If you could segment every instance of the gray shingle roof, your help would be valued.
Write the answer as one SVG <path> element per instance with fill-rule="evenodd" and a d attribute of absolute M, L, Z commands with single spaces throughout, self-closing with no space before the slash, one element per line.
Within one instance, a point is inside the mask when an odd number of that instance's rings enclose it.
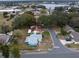
<path fill-rule="evenodd" d="M 4 34 L 0 34 L 0 43 L 5 44 L 3 43 L 7 43 L 10 37 L 9 35 Z"/>

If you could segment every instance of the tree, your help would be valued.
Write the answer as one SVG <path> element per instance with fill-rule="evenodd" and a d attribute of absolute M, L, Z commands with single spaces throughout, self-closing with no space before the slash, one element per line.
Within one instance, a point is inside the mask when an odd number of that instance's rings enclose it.
<path fill-rule="evenodd" d="M 53 15 L 45 16 L 43 15 L 39 17 L 38 22 L 39 23 L 43 25 L 43 26 L 48 28 L 49 27 L 56 26 L 63 27 L 68 24 L 69 20 L 69 18 L 67 14 L 66 13 L 62 13 L 61 11 L 61 13 L 57 12 L 55 13 L 51 14 Z"/>
<path fill-rule="evenodd" d="M 69 18 L 67 14 L 65 13 L 59 12 L 55 12 L 57 13 L 53 13 L 50 17 L 54 24 L 60 27 L 64 27 L 69 21 Z"/>
<path fill-rule="evenodd" d="M 29 14 L 34 16 L 34 13 L 30 11 L 28 11 L 24 13 Z"/>
<path fill-rule="evenodd" d="M 46 9 L 41 9 L 40 13 L 41 11 L 41 14 L 46 14 L 47 13 Z"/>
<path fill-rule="evenodd" d="M 11 14 L 10 16 L 10 20 L 11 19 L 16 15 Z"/>
<path fill-rule="evenodd" d="M 3 15 L 4 18 L 7 18 L 8 16 L 8 12 L 4 12 Z"/>
<path fill-rule="evenodd" d="M 30 27 L 30 26 L 35 24 L 35 19 L 33 15 L 27 14 L 26 13 L 18 17 L 16 17 L 13 23 L 14 28 L 16 29 L 21 28 L 23 28 L 28 27 L 26 28 Z"/>
<path fill-rule="evenodd" d="M 60 32 L 61 30 L 61 35 L 65 36 L 70 34 L 70 31 L 68 34 L 68 32 L 63 29 L 65 28 L 61 28 Z"/>
<path fill-rule="evenodd" d="M 18 29 L 19 30 L 14 30 L 13 36 L 15 37 L 13 38 L 22 39 L 25 34 L 24 33 L 24 32 Z"/>
<path fill-rule="evenodd" d="M 3 33 L 7 34 L 7 32 L 10 32 L 12 30 L 10 26 L 8 25 L 4 24 L 1 26 L 2 32 Z"/>
<path fill-rule="evenodd" d="M 20 51 L 18 45 L 18 39 L 14 37 L 12 40 L 12 44 L 10 46 L 10 52 L 12 56 L 12 57 L 19 58 L 20 56 Z"/>
<path fill-rule="evenodd" d="M 48 28 L 52 26 L 52 20 L 48 18 L 50 17 L 48 16 L 43 15 L 38 18 L 38 23 L 39 23 L 46 28 Z"/>
<path fill-rule="evenodd" d="M 79 17 L 73 17 L 70 22 L 69 24 L 70 26 L 75 28 L 79 28 Z"/>
<path fill-rule="evenodd" d="M 55 7 L 55 11 L 60 11 L 58 12 L 63 11 L 64 11 L 64 7 Z"/>
<path fill-rule="evenodd" d="M 35 5 L 31 5 L 31 8 L 35 9 L 37 7 Z"/>
<path fill-rule="evenodd" d="M 11 53 L 13 57 L 18 58 L 20 57 L 20 53 L 19 49 L 17 45 L 13 45 L 11 51 Z"/>
<path fill-rule="evenodd" d="M 67 11 L 72 12 L 76 12 L 77 11 L 75 7 L 72 7 Z"/>
<path fill-rule="evenodd" d="M 46 7 L 42 5 L 38 5 L 37 8 L 47 9 L 46 8 Z"/>
<path fill-rule="evenodd" d="M 10 57 L 9 56 L 9 46 L 7 45 L 2 45 L 1 49 L 2 55 L 3 56 L 6 58 Z"/>

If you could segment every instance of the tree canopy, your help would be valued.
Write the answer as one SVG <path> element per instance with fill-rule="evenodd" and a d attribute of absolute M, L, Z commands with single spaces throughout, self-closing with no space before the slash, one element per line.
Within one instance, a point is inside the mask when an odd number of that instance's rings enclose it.
<path fill-rule="evenodd" d="M 58 12 L 54 13 L 51 15 L 47 16 L 43 15 L 39 17 L 38 22 L 44 26 L 45 27 L 57 26 L 62 27 L 66 25 L 69 21 L 69 18 L 67 14 L 65 13 L 56 13 Z"/>
<path fill-rule="evenodd" d="M 16 17 L 13 23 L 15 29 L 19 28 L 23 28 L 27 27 L 27 28 L 34 24 L 35 23 L 35 19 L 34 16 L 26 13 L 22 15 L 17 17 L 17 19 Z"/>
<path fill-rule="evenodd" d="M 3 45 L 1 46 L 2 56 L 4 56 L 6 58 L 10 57 L 9 56 L 9 46 L 7 45 Z"/>
<path fill-rule="evenodd" d="M 41 25 L 42 23 L 42 27 L 43 26 L 46 28 L 48 28 L 52 26 L 52 22 L 54 22 L 49 18 L 51 17 L 43 15 L 39 17 L 38 21 Z"/>

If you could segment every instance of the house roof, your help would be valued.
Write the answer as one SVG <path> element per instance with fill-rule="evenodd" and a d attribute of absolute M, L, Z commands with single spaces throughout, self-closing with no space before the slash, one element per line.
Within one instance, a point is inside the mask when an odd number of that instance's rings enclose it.
<path fill-rule="evenodd" d="M 34 34 L 30 35 L 30 36 L 26 38 L 25 42 L 28 42 L 29 45 L 36 45 L 40 42 L 42 41 L 42 35 L 40 34 Z"/>
<path fill-rule="evenodd" d="M 0 12 L 11 12 L 16 11 L 14 12 L 21 11 L 20 9 L 2 9 L 4 10 L 0 10 Z"/>
<path fill-rule="evenodd" d="M 5 44 L 3 43 L 7 43 L 10 37 L 9 35 L 4 34 L 0 34 L 0 43 Z"/>
<path fill-rule="evenodd" d="M 77 32 L 72 32 L 72 34 L 74 38 L 75 41 L 78 42 L 79 42 L 79 33 Z"/>

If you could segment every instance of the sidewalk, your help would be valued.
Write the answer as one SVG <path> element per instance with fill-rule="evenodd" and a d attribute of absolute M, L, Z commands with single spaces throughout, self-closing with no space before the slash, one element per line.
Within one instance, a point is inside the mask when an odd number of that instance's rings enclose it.
<path fill-rule="evenodd" d="M 39 49 L 35 51 L 31 51 L 23 50 L 22 49 L 21 54 L 43 54 L 48 53 L 53 50 L 51 49 L 46 50 L 48 51 L 40 50 Z"/>

